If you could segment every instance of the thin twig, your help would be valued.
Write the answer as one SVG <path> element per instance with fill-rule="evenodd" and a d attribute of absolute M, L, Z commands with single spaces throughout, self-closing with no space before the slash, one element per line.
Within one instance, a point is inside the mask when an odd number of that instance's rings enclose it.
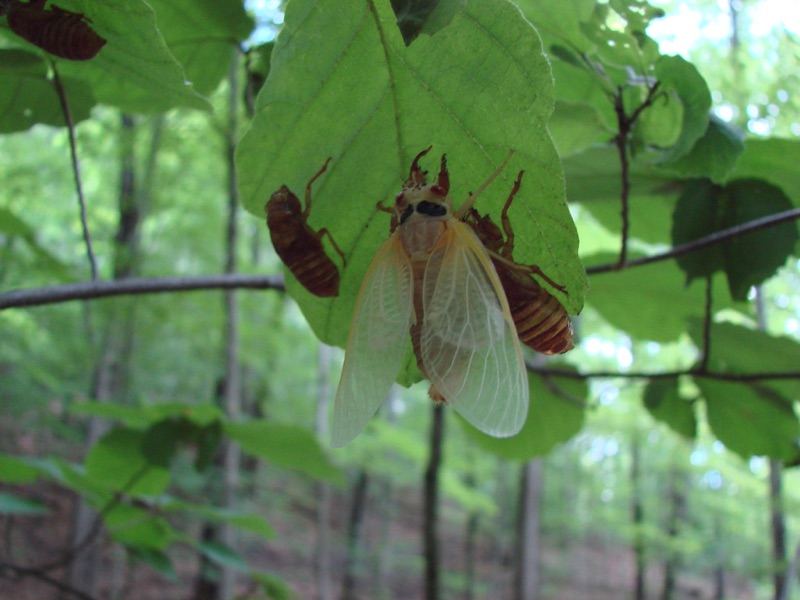
<path fill-rule="evenodd" d="M 682 255 L 697 251 L 759 230 L 800 219 L 800 208 L 794 208 L 789 210 L 763 217 L 719 231 L 675 247 L 663 253 L 627 261 L 623 268 L 637 267 L 660 261 L 676 258 Z M 593 266 L 586 269 L 587 274 L 596 274 L 619 270 L 618 262 L 601 265 Z"/>
<path fill-rule="evenodd" d="M 618 131 L 614 140 L 616 144 L 620 165 L 621 190 L 620 194 L 621 230 L 621 244 L 619 257 L 615 269 L 622 269 L 626 267 L 627 261 L 629 230 L 629 207 L 630 185 L 628 146 L 631 129 L 643 111 L 652 104 L 659 85 L 657 82 L 648 88 L 648 94 L 644 101 L 629 115 L 625 112 L 622 87 L 619 87 L 614 97 L 614 107 L 617 118 Z"/>
<path fill-rule="evenodd" d="M 67 127 L 72 165 L 80 212 L 80 218 L 87 255 L 90 264 L 92 280 L 98 280 L 98 269 L 87 221 L 86 205 L 82 186 L 77 153 L 77 148 L 74 123 L 66 92 L 55 63 L 51 62 L 51 66 L 53 74 L 53 83 L 59 98 L 60 103 Z"/>
<path fill-rule="evenodd" d="M 706 277 L 706 287 L 704 313 L 703 330 L 703 345 L 701 358 L 698 370 L 702 372 L 707 372 L 711 349 L 711 328 L 713 320 L 713 302 L 712 279 L 710 275 Z"/>
<path fill-rule="evenodd" d="M 189 276 L 154 278 L 128 278 L 120 280 L 84 282 L 39 288 L 14 290 L 0 294 L 0 310 L 9 308 L 44 305 L 77 300 L 90 300 L 122 295 L 130 295 L 156 293 L 239 288 L 285 290 L 282 275 L 257 275 L 237 273 L 200 276 Z"/>
<path fill-rule="evenodd" d="M 25 577 L 33 577 L 55 588 L 61 592 L 67 594 L 74 596 L 82 600 L 97 600 L 96 598 L 56 578 L 50 576 L 45 573 L 11 564 L 0 561 L 0 577 L 7 578 L 11 578 L 1 572 L 5 570 L 10 571 L 16 577 L 24 578 Z"/>

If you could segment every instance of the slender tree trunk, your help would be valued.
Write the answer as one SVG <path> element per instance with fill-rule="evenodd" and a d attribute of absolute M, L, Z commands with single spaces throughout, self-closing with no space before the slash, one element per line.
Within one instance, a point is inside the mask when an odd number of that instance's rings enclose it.
<path fill-rule="evenodd" d="M 474 588 L 476 563 L 475 554 L 477 534 L 480 521 L 480 517 L 477 512 L 473 512 L 468 515 L 465 527 L 465 533 L 464 570 L 466 579 L 465 583 L 464 596 L 464 600 L 474 600 L 475 594 Z M 474 482 L 468 485 L 473 486 Z"/>
<path fill-rule="evenodd" d="M 772 537 L 773 582 L 774 582 L 773 599 L 778 600 L 782 599 L 787 565 L 786 528 L 782 497 L 782 462 L 775 459 L 770 459 L 769 468 L 770 525 Z"/>
<path fill-rule="evenodd" d="M 362 469 L 359 473 L 353 489 L 353 496 L 347 534 L 347 551 L 344 569 L 345 573 L 342 586 L 341 600 L 355 600 L 356 580 L 360 564 L 361 533 L 366 512 L 367 494 L 369 479 L 368 473 Z"/>
<path fill-rule="evenodd" d="M 139 232 L 142 215 L 142 195 L 136 187 L 134 143 L 137 128 L 132 117 L 124 114 L 121 118 L 120 139 L 120 165 L 119 218 L 113 262 L 113 277 L 118 280 L 136 273 L 139 251 Z M 121 401 L 127 385 L 129 360 L 132 352 L 134 310 L 129 299 L 121 299 L 110 304 L 111 310 L 103 333 L 89 397 L 102 402 Z M 70 566 L 70 580 L 73 587 L 89 595 L 94 595 L 97 587 L 97 575 L 103 567 L 102 559 L 103 533 L 96 534 L 95 524 L 99 516 L 87 503 L 80 501 L 76 505 L 73 521 L 71 545 L 76 546 L 95 534 L 95 539 L 76 555 Z M 89 421 L 86 439 L 87 450 L 97 442 L 107 431 L 109 426 L 106 421 L 94 418 Z"/>
<path fill-rule="evenodd" d="M 645 546 L 641 531 L 644 519 L 644 514 L 640 487 L 641 471 L 641 452 L 639 434 L 635 433 L 632 439 L 631 452 L 631 469 L 630 473 L 632 494 L 631 499 L 631 515 L 634 533 L 633 548 L 635 560 L 634 600 L 645 600 L 645 573 L 646 569 L 645 556 Z"/>
<path fill-rule="evenodd" d="M 519 530 L 516 587 L 516 600 L 535 600 L 539 597 L 541 541 L 540 536 L 540 513 L 543 479 L 542 461 L 538 458 L 528 462 L 522 467 L 521 478 L 519 512 Z"/>
<path fill-rule="evenodd" d="M 424 489 L 423 506 L 424 514 L 423 531 L 425 566 L 425 600 L 437 600 L 439 596 L 439 570 L 440 556 L 438 538 L 438 477 L 442 459 L 442 450 L 444 434 L 444 412 L 441 404 L 433 404 L 433 417 L 429 441 L 430 449 L 429 461 L 424 476 Z"/>
<path fill-rule="evenodd" d="M 225 273 L 235 273 L 237 269 L 236 252 L 238 232 L 237 221 L 239 200 L 234 161 L 234 155 L 238 133 L 239 69 L 240 62 L 238 53 L 232 58 L 229 79 L 229 119 L 227 128 L 226 153 L 228 176 L 228 220 L 226 232 L 226 250 Z M 225 351 L 224 404 L 227 417 L 234 420 L 239 418 L 241 411 L 241 385 L 239 363 L 239 338 L 236 294 L 235 290 L 227 290 L 224 294 L 225 332 Z M 223 448 L 223 506 L 231 509 L 236 506 L 236 498 L 239 485 L 240 450 L 236 443 L 228 439 Z M 236 572 L 230 567 L 222 566 L 217 600 L 231 600 L 234 596 Z M 220 529 L 220 536 L 222 543 L 232 548 L 236 546 L 235 528 L 230 524 L 225 522 Z"/>
<path fill-rule="evenodd" d="M 317 599 L 322 600 L 333 600 L 330 523 L 332 492 L 330 484 L 322 482 L 317 485 L 318 496 L 317 519 L 317 538 L 315 568 L 315 577 L 317 585 Z M 320 343 L 319 350 L 317 392 L 317 411 L 315 428 L 319 437 L 324 439 L 327 433 L 328 412 L 330 401 L 329 373 L 331 358 L 331 347 Z"/>
<path fill-rule="evenodd" d="M 788 564 L 785 519 L 782 496 L 782 475 L 783 467 L 781 461 L 770 458 L 769 465 L 770 530 L 772 539 L 773 587 L 773 600 L 782 600 L 785 583 L 785 576 Z M 763 292 L 761 286 L 756 286 L 755 305 L 759 330 L 767 331 L 767 320 Z"/>
<path fill-rule="evenodd" d="M 677 466 L 673 466 L 669 475 L 669 489 L 668 493 L 669 505 L 669 512 L 667 526 L 667 535 L 670 541 L 676 541 L 680 533 L 681 523 L 686 519 L 686 497 L 684 481 L 684 475 Z M 674 550 L 670 550 L 664 567 L 664 579 L 662 591 L 662 600 L 674 600 L 677 574 L 681 564 L 680 554 Z"/>

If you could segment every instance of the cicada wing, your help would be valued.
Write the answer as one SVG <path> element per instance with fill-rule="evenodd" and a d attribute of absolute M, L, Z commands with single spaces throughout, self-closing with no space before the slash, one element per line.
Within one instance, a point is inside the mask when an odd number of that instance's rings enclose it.
<path fill-rule="evenodd" d="M 396 378 L 404 356 L 408 348 L 408 337 L 413 311 L 413 274 L 410 264 L 396 235 L 384 242 L 369 268 L 360 289 L 351 324 L 343 369 L 334 404 L 331 435 L 332 447 L 341 447 L 353 440 L 364 428 L 383 402 Z"/>
<path fill-rule="evenodd" d="M 436 389 L 467 421 L 488 434 L 500 437 L 515 435 L 523 426 L 527 413 L 529 397 L 528 381 L 517 333 L 500 281 L 480 241 L 463 222 L 450 222 L 427 263 L 423 285 L 424 312 L 420 346 L 426 371 Z"/>

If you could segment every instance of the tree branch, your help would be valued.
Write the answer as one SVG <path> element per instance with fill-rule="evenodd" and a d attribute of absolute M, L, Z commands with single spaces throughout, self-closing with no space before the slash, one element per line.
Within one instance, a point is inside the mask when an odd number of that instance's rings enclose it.
<path fill-rule="evenodd" d="M 526 361 L 526 366 L 528 371 L 545 376 L 560 377 L 571 379 L 613 378 L 636 379 L 673 379 L 683 376 L 690 376 L 718 380 L 740 382 L 744 383 L 768 380 L 783 380 L 800 379 L 800 371 L 737 373 L 716 372 L 701 368 L 691 368 L 680 370 L 657 372 L 637 372 L 603 371 L 582 372 L 558 368 L 536 366 Z"/>
<path fill-rule="evenodd" d="M 282 275 L 224 274 L 216 275 L 167 277 L 159 278 L 129 278 L 111 281 L 96 281 L 76 283 L 40 288 L 14 290 L 0 294 L 0 310 L 10 308 L 51 304 L 77 300 L 89 300 L 124 295 L 237 288 L 285 290 Z"/>
<path fill-rule="evenodd" d="M 621 268 L 618 262 L 590 267 L 586 269 L 587 274 L 595 274 L 635 267 L 675 258 L 693 252 L 763 229 L 771 227 L 787 222 L 800 219 L 800 208 L 795 208 L 763 217 L 719 231 L 675 247 L 663 253 L 627 261 Z"/>

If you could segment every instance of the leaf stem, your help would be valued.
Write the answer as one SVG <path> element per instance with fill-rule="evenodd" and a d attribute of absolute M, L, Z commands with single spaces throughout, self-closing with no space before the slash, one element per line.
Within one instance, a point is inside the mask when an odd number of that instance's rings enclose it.
<path fill-rule="evenodd" d="M 79 204 L 80 218 L 85 246 L 91 270 L 92 280 L 98 280 L 98 269 L 87 220 L 86 205 L 81 180 L 78 157 L 74 123 L 66 92 L 55 62 L 51 60 L 51 67 L 53 75 L 52 81 L 58 96 L 67 127 L 73 175 Z"/>

